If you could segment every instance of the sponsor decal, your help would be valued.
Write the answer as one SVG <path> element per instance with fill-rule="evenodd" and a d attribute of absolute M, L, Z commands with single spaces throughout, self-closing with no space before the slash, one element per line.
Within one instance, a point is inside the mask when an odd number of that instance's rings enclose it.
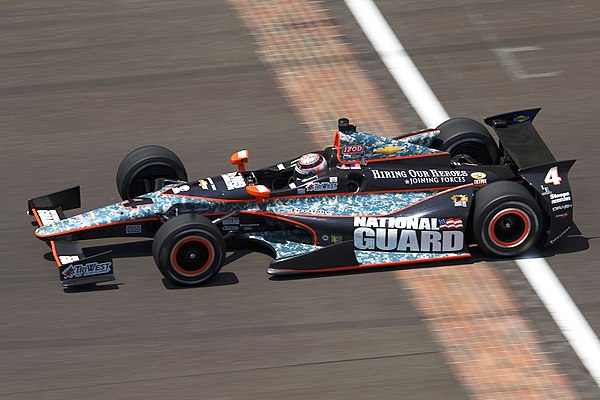
<path fill-rule="evenodd" d="M 467 195 L 463 194 L 452 195 L 451 200 L 452 200 L 455 207 L 467 207 L 468 200 L 469 200 Z"/>
<path fill-rule="evenodd" d="M 359 163 L 353 163 L 351 164 L 339 164 L 337 167 L 337 168 L 346 170 L 347 169 L 361 169 L 361 167 Z"/>
<path fill-rule="evenodd" d="M 91 262 L 91 263 L 71 265 L 61 272 L 64 279 L 71 279 L 89 276 L 99 275 L 111 272 L 111 266 L 112 262 L 105 262 L 101 263 L 95 262 Z"/>
<path fill-rule="evenodd" d="M 342 242 L 343 238 L 342 236 L 338 235 L 331 235 L 330 239 L 332 244 L 334 244 Z"/>
<path fill-rule="evenodd" d="M 240 227 L 240 221 L 238 217 L 230 217 L 232 218 L 227 218 L 223 220 L 222 230 L 227 231 L 238 231 Z"/>
<path fill-rule="evenodd" d="M 438 222 L 439 230 L 450 230 L 461 229 L 461 231 L 464 227 L 461 218 L 447 218 L 445 219 L 438 219 Z"/>
<path fill-rule="evenodd" d="M 306 188 L 298 188 L 297 191 L 298 194 L 306 194 Z"/>
<path fill-rule="evenodd" d="M 140 225 L 127 225 L 126 228 L 126 234 L 138 234 L 142 233 L 142 226 Z"/>
<path fill-rule="evenodd" d="M 474 172 L 470 175 L 474 180 L 474 184 L 478 185 L 483 184 L 487 184 L 487 177 L 486 173 L 480 172 Z"/>
<path fill-rule="evenodd" d="M 519 114 L 514 116 L 512 121 L 517 124 L 526 122 L 527 121 L 531 118 L 530 117 L 528 114 Z"/>
<path fill-rule="evenodd" d="M 550 194 L 551 204 L 556 204 L 564 202 L 569 202 L 571 201 L 571 197 L 570 192 L 564 192 L 555 194 L 554 193 Z"/>
<path fill-rule="evenodd" d="M 254 230 L 254 228 L 261 226 L 259 223 L 245 223 L 247 224 L 243 224 L 239 225 L 243 228 L 244 231 L 250 231 Z"/>
<path fill-rule="evenodd" d="M 566 229 L 554 238 L 550 240 L 549 239 L 549 244 L 552 245 L 555 243 L 562 237 L 571 229 L 571 225 L 569 225 Z"/>
<path fill-rule="evenodd" d="M 359 157 L 363 155 L 364 153 L 364 144 L 360 144 L 358 145 L 351 145 L 343 146 L 342 149 L 342 153 L 344 156 L 355 157 Z"/>
<path fill-rule="evenodd" d="M 207 178 L 207 180 L 209 183 L 211 187 L 211 188 L 213 191 L 216 190 L 216 186 L 213 181 L 211 177 Z"/>
<path fill-rule="evenodd" d="M 364 250 L 412 252 L 455 252 L 461 250 L 464 244 L 464 232 L 460 230 L 445 229 L 441 230 L 438 223 L 443 220 L 447 227 L 448 219 L 409 217 L 354 217 L 354 245 L 356 249 Z M 455 229 L 456 229 L 456 219 L 454 219 Z M 461 220 L 459 225 L 463 225 Z"/>
<path fill-rule="evenodd" d="M 153 200 L 149 198 L 132 198 L 134 199 L 129 199 L 122 204 L 124 208 L 129 208 L 133 209 L 144 206 L 149 206 L 154 204 Z M 88 215 L 89 218 L 93 218 L 93 216 L 92 212 L 89 212 Z"/>
<path fill-rule="evenodd" d="M 60 218 L 56 210 L 37 210 L 37 212 L 43 226 L 51 225 L 52 224 L 60 221 Z"/>
<path fill-rule="evenodd" d="M 289 213 L 296 214 L 301 214 L 328 215 L 332 215 L 334 214 L 330 211 L 324 210 L 323 209 L 309 210 L 297 208 L 292 208 Z"/>
<path fill-rule="evenodd" d="M 200 179 L 202 180 L 198 180 L 198 183 L 201 188 L 205 190 L 208 190 L 208 182 L 206 180 Z"/>
<path fill-rule="evenodd" d="M 540 185 L 541 191 L 542 196 L 544 196 L 552 194 L 552 191 L 546 186 Z"/>
<path fill-rule="evenodd" d="M 326 235 L 322 235 L 321 239 L 324 241 L 329 241 L 330 239 L 330 237 L 329 236 L 325 234 Z"/>
<path fill-rule="evenodd" d="M 227 190 L 232 190 L 242 188 L 244 188 L 246 185 L 245 181 L 242 175 L 237 172 L 233 172 L 221 175 L 224 181 L 227 188 Z"/>
<path fill-rule="evenodd" d="M 59 260 L 62 266 L 76 261 L 79 261 L 79 256 L 75 255 L 61 255 L 60 257 L 59 255 Z"/>
<path fill-rule="evenodd" d="M 569 212 L 565 212 L 560 214 L 555 215 L 555 218 L 558 219 L 564 219 L 569 217 L 570 213 Z"/>
<path fill-rule="evenodd" d="M 573 206 L 570 202 L 569 204 L 565 204 L 557 206 L 552 207 L 552 212 L 558 212 L 556 211 L 566 210 L 572 208 Z"/>
<path fill-rule="evenodd" d="M 404 148 L 402 147 L 391 145 L 386 145 L 385 147 L 379 148 L 374 150 L 373 152 L 379 154 L 391 155 L 402 150 Z"/>
<path fill-rule="evenodd" d="M 375 179 L 404 179 L 404 183 L 408 185 L 419 184 L 455 184 L 466 183 L 467 171 L 463 170 L 436 170 L 438 169 L 420 170 L 411 169 L 407 170 L 384 170 L 372 169 L 373 177 Z"/>
<path fill-rule="evenodd" d="M 310 192 L 332 191 L 333 191 L 337 190 L 338 184 L 337 182 L 312 182 L 306 186 L 306 190 Z"/>
<path fill-rule="evenodd" d="M 331 182 L 333 182 L 337 183 L 338 181 L 338 177 L 336 176 L 332 177 L 330 177 L 329 180 Z"/>
<path fill-rule="evenodd" d="M 190 190 L 190 186 L 186 184 L 183 184 L 185 185 L 173 187 L 172 190 L 173 194 L 178 194 L 184 192 L 186 192 Z"/>

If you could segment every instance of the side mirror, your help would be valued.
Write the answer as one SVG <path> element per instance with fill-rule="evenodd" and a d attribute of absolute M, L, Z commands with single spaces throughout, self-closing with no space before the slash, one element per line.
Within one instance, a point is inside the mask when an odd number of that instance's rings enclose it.
<path fill-rule="evenodd" d="M 250 195 L 256 198 L 259 203 L 263 202 L 266 198 L 270 197 L 271 191 L 266 186 L 262 185 L 250 185 L 246 186 L 246 192 Z"/>
<path fill-rule="evenodd" d="M 249 154 L 248 150 L 241 150 L 231 155 L 230 160 L 231 164 L 237 166 L 239 172 L 245 172 L 245 164 L 248 162 Z"/>

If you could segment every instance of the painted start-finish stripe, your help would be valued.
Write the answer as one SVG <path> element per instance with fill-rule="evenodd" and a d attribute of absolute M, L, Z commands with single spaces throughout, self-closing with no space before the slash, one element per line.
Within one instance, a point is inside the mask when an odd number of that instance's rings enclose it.
<path fill-rule="evenodd" d="M 541 347 L 530 322 L 520 316 L 520 307 L 505 283 L 500 273 L 486 263 L 477 263 L 434 268 L 410 269 L 393 272 L 404 287 L 411 291 L 411 298 L 424 317 L 441 346 L 445 357 L 464 386 L 469 389 L 475 399 L 524 399 L 528 398 L 551 399 L 576 399 L 566 376 L 560 374 Z"/>
<path fill-rule="evenodd" d="M 522 272 L 527 278 L 578 356 L 596 383 L 600 388 L 600 343 L 596 334 L 551 269 L 547 262 L 543 258 L 517 259 L 516 261 Z"/>

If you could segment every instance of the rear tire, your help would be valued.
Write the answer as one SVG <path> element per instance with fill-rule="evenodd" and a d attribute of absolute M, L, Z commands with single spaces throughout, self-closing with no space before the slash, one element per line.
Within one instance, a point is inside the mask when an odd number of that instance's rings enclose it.
<path fill-rule="evenodd" d="M 449 119 L 435 128 L 441 131 L 433 141 L 431 147 L 440 150 L 449 152 L 452 157 L 452 161 L 466 163 L 472 163 L 484 165 L 494 165 L 499 163 L 499 151 L 495 141 L 484 125 L 472 119 L 463 117 Z"/>
<path fill-rule="evenodd" d="M 219 229 L 208 219 L 202 216 L 191 214 L 183 214 L 169 220 L 159 228 L 155 236 L 152 247 L 154 260 L 159 270 L 165 278 L 179 285 L 196 285 L 206 282 L 215 276 L 222 266 L 226 251 L 225 242 Z"/>
<path fill-rule="evenodd" d="M 509 181 L 499 181 L 484 187 L 476 193 L 473 217 L 473 235 L 480 248 L 487 253 L 495 256 L 508 257 L 519 255 L 531 248 L 538 240 L 542 232 L 542 211 L 533 196 L 522 185 Z"/>
<path fill-rule="evenodd" d="M 137 149 L 128 154 L 121 162 L 117 171 L 116 181 L 119 194 L 123 200 L 129 199 L 154 191 L 156 180 L 161 178 L 174 180 L 187 181 L 187 173 L 182 162 L 176 154 L 170 150 L 164 147 L 155 145 L 149 145 Z"/>

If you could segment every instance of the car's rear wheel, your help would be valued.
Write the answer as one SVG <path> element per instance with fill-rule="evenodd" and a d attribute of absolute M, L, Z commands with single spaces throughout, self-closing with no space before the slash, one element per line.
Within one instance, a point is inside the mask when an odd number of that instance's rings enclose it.
<path fill-rule="evenodd" d="M 463 117 L 449 119 L 435 128 L 441 131 L 433 141 L 431 147 L 440 150 L 449 152 L 452 157 L 452 161 L 471 164 L 490 165 L 498 164 L 499 160 L 499 151 L 495 141 L 484 125 L 472 119 Z"/>
<path fill-rule="evenodd" d="M 203 283 L 211 279 L 217 274 L 223 263 L 226 251 L 225 242 L 218 228 L 207 218 L 192 214 L 183 214 L 169 220 L 157 231 L 153 243 L 153 256 L 159 270 L 165 278 L 180 285 L 195 285 Z"/>
<path fill-rule="evenodd" d="M 156 181 L 162 178 L 176 180 L 187 181 L 187 173 L 182 162 L 176 154 L 170 150 L 164 147 L 155 145 L 149 145 L 137 149 L 126 155 L 118 167 L 116 179 L 117 188 L 122 199 L 129 199 L 155 190 Z"/>
<path fill-rule="evenodd" d="M 502 181 L 493 183 L 481 189 L 476 193 L 473 217 L 473 235 L 480 248 L 488 254 L 505 257 L 515 256 L 524 253 L 536 243 L 542 233 L 542 211 L 533 196 L 522 186 L 514 182 Z"/>

